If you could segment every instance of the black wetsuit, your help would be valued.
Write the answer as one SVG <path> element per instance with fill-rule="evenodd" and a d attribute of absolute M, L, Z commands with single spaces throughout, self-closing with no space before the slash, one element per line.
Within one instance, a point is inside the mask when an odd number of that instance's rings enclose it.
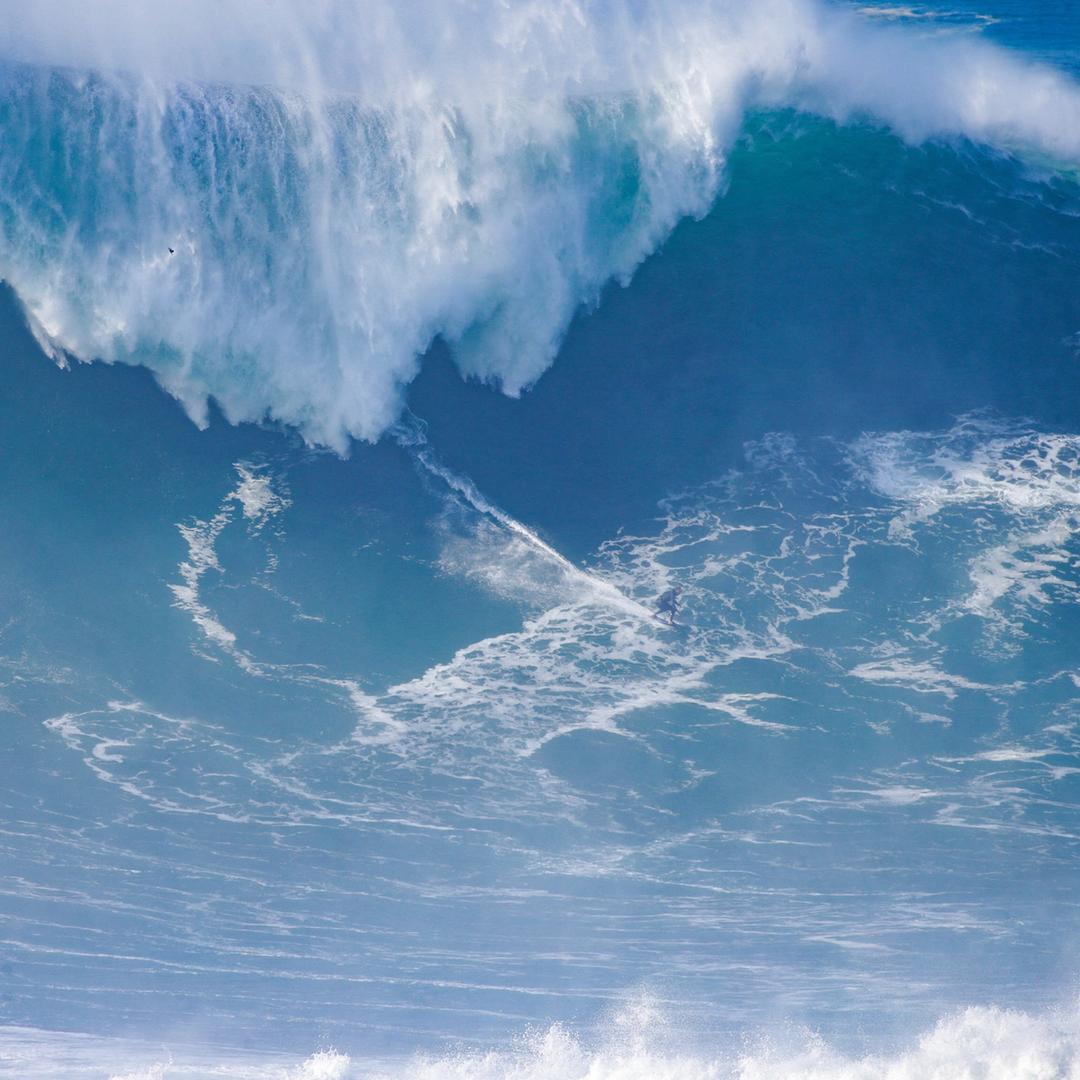
<path fill-rule="evenodd" d="M 666 591 L 659 597 L 657 611 L 661 616 L 666 615 L 673 625 L 678 611 L 678 601 L 679 591 L 676 587 Z"/>

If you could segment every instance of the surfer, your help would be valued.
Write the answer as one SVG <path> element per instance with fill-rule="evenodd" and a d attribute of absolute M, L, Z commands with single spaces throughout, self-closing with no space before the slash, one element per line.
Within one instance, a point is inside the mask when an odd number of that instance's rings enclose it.
<path fill-rule="evenodd" d="M 657 613 L 659 618 L 664 619 L 673 627 L 677 625 L 676 620 L 679 604 L 679 597 L 682 591 L 681 586 L 674 586 L 663 593 L 659 598 L 657 604 Z"/>

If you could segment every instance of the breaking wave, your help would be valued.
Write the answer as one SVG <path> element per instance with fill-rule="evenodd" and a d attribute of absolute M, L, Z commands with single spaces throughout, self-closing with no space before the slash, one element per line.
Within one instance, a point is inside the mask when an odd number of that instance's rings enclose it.
<path fill-rule="evenodd" d="M 743 1046 L 720 1054 L 679 1046 L 679 1039 L 649 1005 L 636 1005 L 611 1017 L 599 1037 L 581 1038 L 559 1025 L 525 1035 L 509 1048 L 480 1051 L 462 1051 L 392 1063 L 360 1062 L 333 1050 L 320 1051 L 301 1062 L 222 1053 L 219 1060 L 186 1057 L 182 1050 L 166 1054 L 145 1046 L 32 1032 L 7 1031 L 0 1043 L 0 1064 L 18 1064 L 25 1080 L 57 1073 L 38 1071 L 63 1064 L 68 1078 L 105 1076 L 110 1080 L 337 1080 L 557 1080 L 928 1080 L 1071 1080 L 1080 1068 L 1080 1026 L 1074 1008 L 1037 1015 L 994 1008 L 968 1008 L 944 1018 L 911 1045 L 887 1054 L 847 1055 L 810 1032 L 788 1032 L 779 1039 L 748 1039 Z"/>
<path fill-rule="evenodd" d="M 201 424 L 213 399 L 233 422 L 271 417 L 299 428 L 308 440 L 345 450 L 350 437 L 375 439 L 394 422 L 421 355 L 438 337 L 448 342 L 462 371 L 517 395 L 544 373 L 574 313 L 612 280 L 624 282 L 684 216 L 705 214 L 723 187 L 726 159 L 750 112 L 791 108 L 836 121 L 884 125 L 907 141 L 957 136 L 1068 168 L 1080 162 L 1080 89 L 1064 75 L 965 35 L 934 37 L 815 0 L 535 0 L 529 3 L 358 4 L 352 0 L 196 3 L 172 13 L 125 0 L 94 5 L 13 1 L 0 10 L 0 272 L 16 288 L 39 338 L 54 354 L 146 364 Z"/>

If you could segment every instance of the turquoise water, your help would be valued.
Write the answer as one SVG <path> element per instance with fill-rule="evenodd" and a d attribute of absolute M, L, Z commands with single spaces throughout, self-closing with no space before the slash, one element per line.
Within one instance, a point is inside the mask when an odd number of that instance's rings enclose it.
<path fill-rule="evenodd" d="M 258 24 L 242 0 L 177 16 L 115 1 L 109 27 L 91 28 L 75 4 L 0 12 L 0 492 L 0 746 L 0 1074 L 16 1076 L 608 1078 L 1068 1077 L 1080 1058 L 1077 1014 L 1080 424 L 1079 24 L 1065 4 L 832 7 L 790 2 L 495 6 L 269 5 Z M 681 587 L 676 627 L 656 618 L 659 596 Z"/>

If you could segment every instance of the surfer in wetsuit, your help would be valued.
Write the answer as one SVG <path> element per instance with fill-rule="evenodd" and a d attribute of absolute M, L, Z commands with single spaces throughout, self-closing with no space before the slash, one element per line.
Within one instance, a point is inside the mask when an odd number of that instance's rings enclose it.
<path fill-rule="evenodd" d="M 666 615 L 666 620 L 673 627 L 677 625 L 676 618 L 678 613 L 679 599 L 682 590 L 680 586 L 674 586 L 663 593 L 659 598 L 657 604 L 657 614 L 662 620 Z"/>

